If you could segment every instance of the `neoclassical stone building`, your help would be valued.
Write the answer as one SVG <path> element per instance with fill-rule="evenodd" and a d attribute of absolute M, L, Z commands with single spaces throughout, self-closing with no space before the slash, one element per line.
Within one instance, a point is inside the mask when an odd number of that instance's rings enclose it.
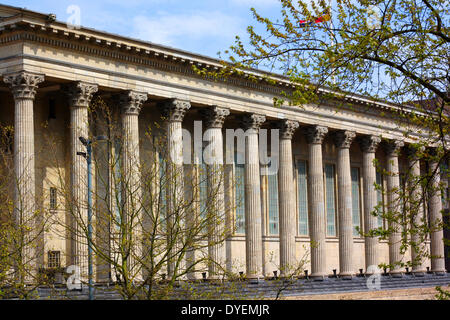
<path fill-rule="evenodd" d="M 214 69 L 221 67 L 217 60 L 195 54 L 85 28 L 74 29 L 43 14 L 0 5 L 0 99 L 2 108 L 0 123 L 14 126 L 14 164 L 17 175 L 29 177 L 23 182 L 24 200 L 20 205 L 25 212 L 33 209 L 33 197 L 51 193 L 49 182 L 54 169 L 46 157 L 44 130 L 49 130 L 63 139 L 56 152 L 65 165 L 66 178 L 71 180 L 73 197 L 83 198 L 86 192 L 80 180 L 86 173 L 86 163 L 75 153 L 83 148 L 78 137 L 88 135 L 88 106 L 93 94 L 122 95 L 120 105 L 122 129 L 126 134 L 124 157 L 141 158 L 145 147 L 139 144 L 146 127 L 159 119 L 161 103 L 169 110 L 168 130 L 177 135 L 182 128 L 192 130 L 194 120 L 203 120 L 206 111 L 218 154 L 222 152 L 224 129 L 243 127 L 251 130 L 244 146 L 248 159 L 258 159 L 258 129 L 263 128 L 280 128 L 280 158 L 278 175 L 260 175 L 259 160 L 229 167 L 232 176 L 242 181 L 244 188 L 234 184 L 224 191 L 224 201 L 231 201 L 240 195 L 244 199 L 230 214 L 236 231 L 225 243 L 224 249 L 211 252 L 227 262 L 228 268 L 245 272 L 251 277 L 270 275 L 284 265 L 293 264 L 310 250 L 310 262 L 306 267 L 312 277 L 320 279 L 336 271 L 342 277 L 350 277 L 372 265 L 410 259 L 416 254 L 410 250 L 404 257 L 399 254 L 400 233 L 393 234 L 388 241 L 359 235 L 355 227 L 369 230 L 386 222 L 370 214 L 376 205 L 389 206 L 390 200 L 374 188 L 375 181 L 388 191 L 400 185 L 399 175 L 381 176 L 373 164 L 375 157 L 387 171 L 398 172 L 411 165 L 419 176 L 426 166 L 408 155 L 408 144 L 414 141 L 414 136 L 405 137 L 392 116 L 393 105 L 377 103 L 360 96 L 347 97 L 346 105 L 337 111 L 332 103 L 318 106 L 308 105 L 301 107 L 273 107 L 273 97 L 293 87 L 283 76 L 272 75 L 277 84 L 266 83 L 262 72 L 253 71 L 260 81 L 256 83 L 243 77 L 233 77 L 224 82 L 200 77 L 192 69 L 192 65 Z M 49 252 L 61 254 L 59 264 L 64 267 L 79 262 L 78 258 L 87 248 L 69 237 L 63 237 L 49 230 L 46 234 L 43 248 L 41 265 L 51 264 Z M 443 230 L 432 233 L 425 244 L 436 257 L 413 268 L 413 272 L 422 273 L 429 267 L 436 273 L 445 273 Z M 431 220 L 441 219 L 442 201 L 436 196 L 427 204 L 425 212 Z M 179 142 L 172 142 L 166 148 L 180 148 Z M 389 272 L 399 275 L 406 270 L 399 268 Z M 311 239 L 318 245 L 310 249 Z M 48 127 L 44 129 L 41 123 L 48 123 Z M 58 213 L 64 218 L 63 208 Z M 52 205 L 44 201 L 43 206 Z"/>

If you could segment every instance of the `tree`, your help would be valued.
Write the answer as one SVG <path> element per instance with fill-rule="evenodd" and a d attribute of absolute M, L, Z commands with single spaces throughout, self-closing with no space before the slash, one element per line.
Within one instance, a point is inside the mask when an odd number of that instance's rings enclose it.
<path fill-rule="evenodd" d="M 44 233 L 48 227 L 48 222 L 51 215 L 38 205 L 39 201 L 33 202 L 33 211 L 29 212 L 22 203 L 23 197 L 23 181 L 29 177 L 17 176 L 14 167 L 14 155 L 13 144 L 14 129 L 10 126 L 0 125 L 0 299 L 16 298 L 23 299 L 32 299 L 36 297 L 38 287 L 49 283 L 50 279 L 48 274 L 43 273 L 39 267 L 43 261 L 42 249 Z M 35 199 L 44 199 L 38 195 Z"/>
<path fill-rule="evenodd" d="M 44 187 L 36 198 L 36 211 L 25 222 L 15 206 L 14 191 L 15 183 L 12 156 L 13 127 L 0 127 L 0 168 L 2 175 L 0 182 L 1 200 L 0 205 L 0 298 L 36 298 L 39 287 L 53 287 L 53 273 L 60 273 L 68 283 L 75 277 L 88 286 L 88 267 L 87 247 L 91 246 L 93 255 L 94 283 L 113 282 L 111 290 L 117 292 L 125 299 L 191 299 L 244 298 L 253 291 L 245 286 L 244 277 L 226 269 L 227 263 L 211 254 L 211 249 L 224 245 L 225 239 L 235 231 L 228 213 L 235 208 L 224 199 L 225 185 L 235 185 L 228 166 L 212 163 L 179 164 L 174 162 L 168 150 L 168 137 L 164 118 L 150 125 L 140 137 L 141 155 L 131 152 L 135 146 L 129 145 L 120 120 L 119 108 L 113 108 L 100 96 L 96 96 L 89 107 L 89 133 L 87 139 L 93 143 L 91 199 L 92 219 L 88 224 L 87 214 L 88 198 L 74 199 L 70 175 L 70 164 L 61 149 L 65 138 L 44 125 L 43 134 L 46 165 L 50 168 L 44 179 Z M 51 236 L 69 242 L 61 249 L 61 262 L 65 261 L 67 269 L 51 270 L 45 266 L 43 254 L 50 247 L 43 241 Z M 296 276 L 303 273 L 304 259 L 292 270 L 286 271 L 287 279 L 272 282 L 278 298 L 287 287 L 295 285 Z M 49 298 L 61 298 L 61 290 L 51 289 Z M 87 174 L 79 180 L 83 190 L 88 190 Z M 27 247 L 32 247 L 35 256 L 22 254 Z M 208 285 L 203 284 L 199 274 L 209 277 Z M 81 250 L 73 251 L 74 239 Z M 80 270 L 71 275 L 75 264 Z M 256 288 L 253 297 L 261 295 Z M 94 138 L 104 135 L 103 141 Z"/>
<path fill-rule="evenodd" d="M 350 107 L 344 98 L 354 95 L 370 99 L 374 102 L 388 102 L 393 107 L 379 115 L 395 119 L 399 129 L 407 137 L 416 139 L 411 146 L 422 163 L 437 163 L 420 177 L 412 174 L 412 168 L 408 168 L 403 172 L 402 187 L 394 190 L 381 190 L 389 195 L 394 209 L 383 211 L 380 204 L 372 213 L 387 220 L 387 228 L 359 231 L 365 235 L 375 235 L 387 239 L 392 233 L 401 232 L 401 253 L 410 247 L 421 253 L 415 258 L 419 260 L 431 256 L 421 245 L 431 232 L 442 229 L 444 225 L 440 219 L 430 221 L 419 215 L 421 209 L 434 195 L 441 196 L 444 203 L 448 203 L 447 188 L 444 183 L 436 184 L 437 174 L 444 180 L 448 179 L 449 139 L 449 42 L 450 36 L 448 22 L 449 2 L 437 0 L 397 0 L 393 1 L 369 0 L 337 0 L 332 3 L 324 0 L 308 1 L 280 0 L 280 18 L 275 21 L 260 15 L 253 7 L 251 11 L 262 32 L 255 26 L 248 26 L 248 43 L 237 36 L 234 45 L 224 52 L 227 56 L 222 69 L 216 70 L 194 68 L 199 74 L 226 81 L 228 77 L 244 76 L 250 80 L 276 83 L 272 73 L 266 73 L 264 77 L 255 76 L 254 69 L 283 73 L 295 87 L 284 91 L 282 97 L 274 97 L 274 106 L 288 104 L 301 107 L 306 104 L 333 104 L 337 110 L 343 107 L 358 108 L 358 104 Z M 394 174 L 376 164 L 379 172 L 386 175 Z M 398 262 L 401 266 L 414 265 L 418 261 Z"/>
<path fill-rule="evenodd" d="M 185 165 L 174 163 L 168 150 L 167 133 L 164 126 L 157 123 L 148 127 L 140 142 L 141 155 L 131 152 L 120 124 L 120 115 L 99 96 L 91 104 L 89 110 L 91 127 L 89 137 L 92 141 L 94 169 L 93 175 L 92 200 L 94 235 L 90 241 L 95 259 L 97 279 L 113 279 L 116 289 L 124 299 L 163 299 L 172 297 L 174 287 L 181 286 L 180 281 L 192 279 L 193 274 L 207 272 L 219 281 L 226 276 L 223 262 L 214 260 L 208 253 L 208 247 L 223 246 L 228 230 L 224 226 L 225 217 L 222 210 L 217 210 L 217 204 L 223 191 L 224 173 L 220 166 L 211 170 L 194 164 Z M 88 206 L 86 200 L 81 202 L 72 200 L 70 183 L 61 169 L 52 183 L 65 200 L 68 214 L 74 223 L 59 222 L 66 230 L 64 234 L 70 233 L 87 247 L 89 242 L 89 227 L 82 209 Z M 99 134 L 106 134 L 107 141 L 94 141 Z M 54 156 L 55 168 L 64 168 L 64 164 L 57 164 L 58 159 Z M 81 273 L 82 281 L 88 280 L 83 267 Z M 56 140 L 48 136 L 47 141 L 57 144 Z"/>

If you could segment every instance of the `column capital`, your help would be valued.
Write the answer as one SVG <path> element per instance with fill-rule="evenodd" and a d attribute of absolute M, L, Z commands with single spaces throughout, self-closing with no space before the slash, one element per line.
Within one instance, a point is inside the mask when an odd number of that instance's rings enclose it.
<path fill-rule="evenodd" d="M 63 87 L 63 91 L 65 92 L 69 99 L 69 107 L 88 107 L 93 95 L 98 91 L 98 86 L 95 84 L 79 81 L 75 82 Z"/>
<path fill-rule="evenodd" d="M 324 126 L 320 126 L 316 125 L 318 126 L 311 126 L 306 128 L 306 135 L 307 143 L 310 144 L 322 144 L 323 140 L 328 132 L 328 128 Z"/>
<path fill-rule="evenodd" d="M 264 115 L 258 114 L 244 114 L 242 118 L 242 124 L 245 130 L 246 129 L 252 129 L 258 131 L 263 123 L 266 121 L 266 117 Z"/>
<path fill-rule="evenodd" d="M 398 154 L 400 150 L 404 145 L 404 142 L 399 140 L 390 140 L 384 142 L 383 147 L 386 154 L 387 155 L 389 156 L 398 155 Z"/>
<path fill-rule="evenodd" d="M 10 86 L 14 97 L 14 99 L 32 99 L 34 100 L 38 86 L 38 84 L 43 82 L 45 78 L 43 74 L 39 74 L 22 71 L 18 72 L 4 75 L 3 77 L 3 81 Z"/>
<path fill-rule="evenodd" d="M 172 99 L 170 100 L 165 102 L 162 106 L 162 111 L 163 115 L 168 121 L 173 122 L 182 122 L 184 117 L 186 113 L 191 107 L 190 101 L 177 99 Z"/>
<path fill-rule="evenodd" d="M 226 117 L 230 114 L 230 110 L 227 108 L 220 107 L 216 106 L 214 106 L 207 108 L 203 109 L 200 111 L 207 123 L 206 127 L 209 128 L 222 128 Z"/>
<path fill-rule="evenodd" d="M 299 122 L 294 120 L 282 120 L 277 123 L 279 128 L 281 132 L 280 138 L 283 139 L 287 139 L 291 140 L 295 132 L 299 127 Z"/>
<path fill-rule="evenodd" d="M 367 135 L 369 136 L 365 136 L 361 137 L 359 141 L 361 150 L 366 153 L 375 153 L 377 148 L 381 141 L 381 138 L 377 136 L 373 135 Z"/>
<path fill-rule="evenodd" d="M 350 148 L 351 144 L 355 138 L 357 134 L 353 131 L 341 130 L 343 131 L 336 131 L 333 136 L 335 145 L 338 148 L 346 149 Z"/>
<path fill-rule="evenodd" d="M 147 93 L 134 91 L 128 91 L 118 95 L 119 104 L 122 112 L 123 114 L 132 115 L 139 115 L 140 111 L 141 111 L 141 107 L 144 102 L 147 101 L 148 97 Z"/>
<path fill-rule="evenodd" d="M 418 146 L 413 144 L 409 144 L 405 146 L 404 150 L 405 154 L 409 160 L 417 161 L 419 158 L 419 154 L 425 150 L 426 149 L 422 146 Z"/>

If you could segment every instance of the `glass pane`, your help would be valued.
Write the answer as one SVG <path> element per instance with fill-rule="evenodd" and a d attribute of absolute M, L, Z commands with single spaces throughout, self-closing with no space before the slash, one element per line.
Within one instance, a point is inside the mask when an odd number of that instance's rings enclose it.
<path fill-rule="evenodd" d="M 441 191 L 441 195 L 442 205 L 444 209 L 448 209 L 449 189 L 449 185 L 448 187 L 449 181 L 449 171 L 447 163 L 443 162 L 440 166 L 440 178 L 444 186 L 443 190 Z"/>
<path fill-rule="evenodd" d="M 122 183 L 121 168 L 122 164 L 121 159 L 121 143 L 120 139 L 114 139 L 114 175 L 115 199 L 112 201 L 115 201 L 115 208 L 117 228 L 119 228 L 119 224 L 121 223 L 121 218 L 122 196 Z"/>
<path fill-rule="evenodd" d="M 359 173 L 359 169 L 355 167 L 351 168 L 352 191 L 352 211 L 353 231 L 353 235 L 358 237 L 359 233 L 356 228 L 356 227 L 360 227 L 360 192 Z"/>
<path fill-rule="evenodd" d="M 278 210 L 278 183 L 277 174 L 267 175 L 268 183 L 268 189 L 269 223 L 269 235 L 278 235 L 278 215 L 279 217 Z"/>
<path fill-rule="evenodd" d="M 308 209 L 307 186 L 307 170 L 306 161 L 301 160 L 297 162 L 298 182 L 297 180 L 298 188 L 298 211 L 299 218 L 298 216 L 299 224 L 299 235 L 308 235 Z"/>
<path fill-rule="evenodd" d="M 57 208 L 57 189 L 53 187 L 51 187 L 50 190 L 50 209 L 52 210 L 56 210 Z"/>
<path fill-rule="evenodd" d="M 207 209 L 206 207 L 208 194 L 207 193 L 207 169 L 206 164 L 203 163 L 199 165 L 199 187 L 200 215 L 203 219 L 206 215 L 206 211 Z"/>
<path fill-rule="evenodd" d="M 335 215 L 336 217 L 335 190 L 335 182 L 334 165 L 328 164 L 325 167 L 326 191 L 326 202 L 327 210 L 326 214 L 327 224 L 327 236 L 336 236 Z"/>
<path fill-rule="evenodd" d="M 384 213 L 384 207 L 382 191 L 383 185 L 383 181 L 381 172 L 376 171 L 376 184 L 380 186 L 381 188 L 382 189 L 377 189 L 377 205 L 381 206 L 380 207 L 380 213 Z M 383 218 L 382 216 L 378 216 L 378 227 L 383 227 Z"/>
<path fill-rule="evenodd" d="M 399 179 L 400 183 L 400 187 L 395 196 L 396 201 L 399 205 L 398 209 L 400 212 L 402 219 L 402 226 L 403 230 L 404 230 L 406 222 L 406 214 L 405 216 L 406 210 L 404 196 L 406 190 L 406 186 L 405 175 L 401 173 L 400 172 Z"/>
<path fill-rule="evenodd" d="M 166 162 L 162 154 L 160 152 L 159 154 L 159 176 L 160 174 L 159 183 L 159 219 L 163 232 L 165 229 L 166 216 L 167 206 L 167 189 L 166 191 L 167 185 L 166 166 Z"/>
<path fill-rule="evenodd" d="M 235 159 L 234 172 L 235 182 L 234 180 L 235 186 L 235 212 L 236 234 L 245 234 L 245 188 L 244 183 L 245 175 L 245 169 L 244 164 L 237 164 L 237 153 L 235 153 Z"/>

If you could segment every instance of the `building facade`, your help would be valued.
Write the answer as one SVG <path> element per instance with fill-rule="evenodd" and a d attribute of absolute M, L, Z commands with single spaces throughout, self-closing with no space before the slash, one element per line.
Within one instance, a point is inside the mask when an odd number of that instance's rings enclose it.
<path fill-rule="evenodd" d="M 224 184 L 223 201 L 232 202 L 239 198 L 245 199 L 234 205 L 228 223 L 233 225 L 235 230 L 220 250 L 210 250 L 210 254 L 226 263 L 228 269 L 255 277 L 269 276 L 286 265 L 294 265 L 308 252 L 308 263 L 305 267 L 313 278 L 321 279 L 336 271 L 341 277 L 352 277 L 360 271 L 371 273 L 369 266 L 396 261 L 409 261 L 416 254 L 410 250 L 400 255 L 400 232 L 392 234 L 388 240 L 361 236 L 356 229 L 368 230 L 382 226 L 386 222 L 370 214 L 378 204 L 387 210 L 394 202 L 374 187 L 375 182 L 388 191 L 400 187 L 400 172 L 410 166 L 418 176 L 427 169 L 408 152 L 408 145 L 419 137 L 416 129 L 407 138 L 392 115 L 394 106 L 374 102 L 359 96 L 346 97 L 345 105 L 337 110 L 334 104 L 274 107 L 273 98 L 293 88 L 287 79 L 272 74 L 276 84 L 266 82 L 264 72 L 253 72 L 260 80 L 255 82 L 243 77 L 232 77 L 222 82 L 197 75 L 192 69 L 193 65 L 215 70 L 221 67 L 219 61 L 194 54 L 84 28 L 74 29 L 43 14 L 0 5 L 0 70 L 3 80 L 0 86 L 1 124 L 14 126 L 14 169 L 17 176 L 24 177 L 20 182 L 23 195 L 20 206 L 24 213 L 34 210 L 34 198 L 42 199 L 40 206 L 54 207 L 61 219 L 67 219 L 64 205 L 55 206 L 61 200 L 54 194 L 55 170 L 61 169 L 71 186 L 71 196 L 84 202 L 87 191 L 84 181 L 87 169 L 85 160 L 75 153 L 84 148 L 78 137 L 87 135 L 91 127 L 98 134 L 103 134 L 100 124 L 88 122 L 88 107 L 95 94 L 111 102 L 118 112 L 124 139 L 124 169 L 132 176 L 133 159 L 146 161 L 146 146 L 140 143 L 145 137 L 146 128 L 152 123 L 159 122 L 167 110 L 167 127 L 173 136 L 180 136 L 183 128 L 193 132 L 194 121 L 204 120 L 212 135 L 213 147 L 222 158 L 226 128 L 242 128 L 248 131 L 245 147 L 246 163 L 226 165 L 229 175 L 242 183 Z M 43 247 L 29 249 L 42 251 L 39 266 L 79 264 L 88 247 L 58 229 L 45 231 Z M 279 128 L 279 168 L 276 174 L 262 175 L 259 160 L 259 129 Z M 445 273 L 443 230 L 433 231 L 424 244 L 435 257 L 413 268 L 413 273 L 422 274 L 428 266 L 432 272 Z M 442 201 L 432 198 L 423 211 L 432 221 L 442 219 Z M 398 174 L 383 176 L 375 169 L 374 158 L 384 169 Z M 180 141 L 172 138 L 167 145 L 169 152 L 180 149 Z M 399 267 L 388 271 L 400 276 L 405 270 Z M 48 131 L 57 139 L 54 145 L 48 143 Z M 55 155 L 58 165 L 51 161 L 50 154 Z"/>

